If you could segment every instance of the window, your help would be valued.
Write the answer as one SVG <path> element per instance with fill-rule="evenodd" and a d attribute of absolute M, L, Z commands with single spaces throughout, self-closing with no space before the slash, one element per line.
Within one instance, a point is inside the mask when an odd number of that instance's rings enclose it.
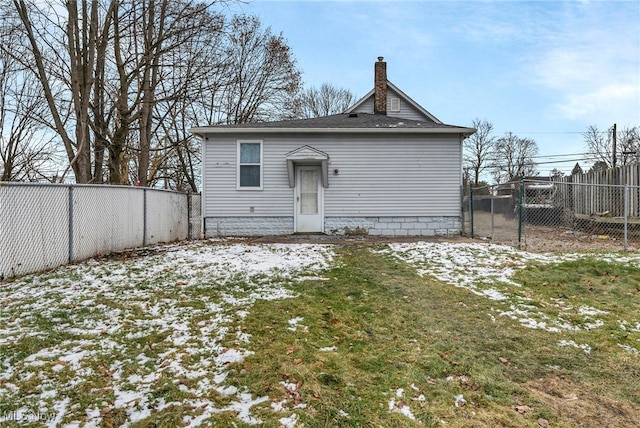
<path fill-rule="evenodd" d="M 398 98 L 391 98 L 390 101 L 390 111 L 395 112 L 399 112 L 400 110 L 400 99 Z"/>
<path fill-rule="evenodd" d="M 262 190 L 262 141 L 238 141 L 238 151 L 237 186 L 238 190 Z"/>
<path fill-rule="evenodd" d="M 300 169 L 300 214 L 318 214 L 318 183 L 319 169 Z"/>

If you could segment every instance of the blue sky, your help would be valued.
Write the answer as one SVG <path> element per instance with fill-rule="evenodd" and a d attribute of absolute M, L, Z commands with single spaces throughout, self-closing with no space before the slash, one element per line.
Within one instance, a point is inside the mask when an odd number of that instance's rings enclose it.
<path fill-rule="evenodd" d="M 501 136 L 507 131 L 536 140 L 543 156 L 584 153 L 587 149 L 581 134 L 591 124 L 606 132 L 615 122 L 619 127 L 640 125 L 640 1 L 445 1 L 294 1 L 252 0 L 243 5 L 231 5 L 232 12 L 255 14 L 276 34 L 282 33 L 292 49 L 306 85 L 318 86 L 325 82 L 351 91 L 360 97 L 373 88 L 373 65 L 379 55 L 387 61 L 388 79 L 444 123 L 469 126 L 474 118 L 486 119 L 494 124 L 496 135 Z M 579 156 L 537 158 L 541 162 L 563 160 L 569 162 L 539 165 L 539 172 L 544 176 L 554 167 L 569 173 Z M 591 162 L 585 161 L 582 166 L 590 167 Z"/>

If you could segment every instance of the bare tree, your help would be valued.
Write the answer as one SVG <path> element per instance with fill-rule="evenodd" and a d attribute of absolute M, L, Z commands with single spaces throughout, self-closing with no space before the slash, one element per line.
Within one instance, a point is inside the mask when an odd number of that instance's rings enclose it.
<path fill-rule="evenodd" d="M 233 74 L 221 102 L 221 110 L 225 113 L 227 124 L 271 120 L 293 117 L 294 98 L 299 88 L 301 77 L 290 49 L 282 35 L 276 36 L 271 33 L 270 26 L 263 30 L 259 18 L 252 16 L 235 16 L 229 26 L 229 43 L 226 56 Z"/>
<path fill-rule="evenodd" d="M 158 87 L 165 74 L 175 71 L 179 73 L 181 70 L 175 69 L 178 64 L 172 64 L 169 71 L 162 67 L 162 63 L 169 53 L 178 50 L 192 38 L 200 34 L 202 22 L 201 17 L 206 16 L 206 5 L 200 2 L 174 1 L 166 0 L 151 2 L 140 0 L 138 4 L 140 8 L 140 16 L 136 17 L 142 34 L 136 36 L 136 45 L 140 47 L 140 54 L 137 60 L 138 93 L 140 98 L 139 111 L 139 131 L 138 178 L 143 186 L 147 185 L 151 164 L 154 121 L 154 108 L 158 100 Z M 170 99 L 174 97 L 173 93 L 163 95 Z"/>
<path fill-rule="evenodd" d="M 328 83 L 323 83 L 320 88 L 310 87 L 302 91 L 297 100 L 298 118 L 313 118 L 343 113 L 357 100 L 355 95 L 347 89 L 334 87 Z"/>
<path fill-rule="evenodd" d="M 606 131 L 600 131 L 596 125 L 590 125 L 583 134 L 584 139 L 588 150 L 597 165 L 597 168 L 602 168 L 604 164 L 608 169 L 614 166 L 614 137 L 616 142 L 615 151 L 615 165 L 621 166 L 637 162 L 640 154 L 640 127 L 634 126 L 626 126 L 617 130 L 615 137 L 613 134 L 613 127 Z"/>
<path fill-rule="evenodd" d="M 184 42 L 180 48 L 167 52 L 160 71 L 162 75 L 157 89 L 158 101 L 154 107 L 153 148 L 148 176 L 150 185 L 179 190 L 197 191 L 199 183 L 200 142 L 190 134 L 188 129 L 203 119 L 212 115 L 210 109 L 218 95 L 220 88 L 225 84 L 227 73 L 220 71 L 225 69 L 224 44 L 226 40 L 224 32 L 224 17 L 211 11 L 206 10 L 198 15 L 197 27 L 200 31 Z"/>
<path fill-rule="evenodd" d="M 153 7 L 143 0 L 130 0 L 131 8 L 114 20 L 114 49 L 120 85 L 119 105 L 115 112 L 120 126 L 135 126 L 138 132 L 131 138 L 131 129 L 118 134 L 127 138 L 131 155 L 128 161 L 137 172 L 137 178 L 143 186 L 161 184 L 166 187 L 196 190 L 199 156 L 197 143 L 188 132 L 188 128 L 207 118 L 212 119 L 208 124 L 241 122 L 273 119 L 287 114 L 288 101 L 297 90 L 300 76 L 289 49 L 282 37 L 273 36 L 268 28 L 262 29 L 260 21 L 256 17 L 236 16 L 226 23 L 221 15 L 213 13 L 203 3 L 184 0 L 157 2 Z M 126 149 L 123 140 L 114 140 L 110 152 L 121 156 Z M 140 31 L 132 33 L 127 29 L 140 27 Z M 112 164 L 123 165 L 120 160 Z M 136 56 L 132 52 L 143 53 Z"/>
<path fill-rule="evenodd" d="M 138 176 L 144 186 L 146 182 L 152 148 L 153 110 L 157 101 L 156 87 L 163 76 L 160 71 L 165 53 L 177 49 L 194 34 L 202 33 L 203 11 L 209 6 L 201 1 L 89 0 L 44 3 L 33 0 L 13 0 L 12 5 L 16 24 L 14 28 L 26 43 L 3 44 L 3 48 L 37 77 L 50 111 L 51 125 L 62 141 L 77 183 L 102 182 L 105 150 L 109 151 L 109 181 L 118 185 L 128 181 L 128 162 L 132 156 L 138 157 Z M 126 146 L 134 141 L 136 147 Z M 132 139 L 134 131 L 139 135 Z"/>
<path fill-rule="evenodd" d="M 490 161 L 494 154 L 496 142 L 496 138 L 492 134 L 493 130 L 493 126 L 489 121 L 476 118 L 472 123 L 472 127 L 476 129 L 475 133 L 465 140 L 464 145 L 465 154 L 464 159 L 465 167 L 472 171 L 472 178 L 475 186 L 477 187 L 480 181 L 480 176 L 482 172 L 491 166 Z"/>
<path fill-rule="evenodd" d="M 30 69 L 41 85 L 52 121 L 51 126 L 62 140 L 69 162 L 78 183 L 87 183 L 93 180 L 91 148 L 90 115 L 89 107 L 94 84 L 93 74 L 96 59 L 105 53 L 98 52 L 97 35 L 100 27 L 105 22 L 100 20 L 98 0 L 83 0 L 80 5 L 75 1 L 68 1 L 56 7 L 25 0 L 12 0 L 20 25 L 18 29 L 26 44 L 15 44 L 8 51 L 17 62 Z M 55 87 L 56 83 L 66 85 L 67 92 L 64 97 L 59 97 Z M 67 116 L 69 112 L 72 119 L 71 129 L 67 129 Z"/>
<path fill-rule="evenodd" d="M 40 89 L 32 74 L 26 71 L 5 52 L 0 50 L 0 181 L 33 181 L 43 178 L 50 179 L 43 169 L 51 158 L 50 136 L 46 135 L 42 119 L 46 109 Z"/>
<path fill-rule="evenodd" d="M 536 167 L 532 157 L 537 155 L 539 149 L 535 141 L 527 138 L 521 138 L 508 131 L 505 136 L 497 139 L 495 146 L 495 155 L 492 166 L 493 170 L 492 173 L 496 182 L 510 181 L 523 176 L 532 176 L 536 174 Z"/>
<path fill-rule="evenodd" d="M 640 158 L 640 127 L 625 126 L 617 133 L 618 149 L 618 165 L 625 165 L 637 163 Z"/>
<path fill-rule="evenodd" d="M 183 190 L 197 191 L 200 172 L 200 142 L 188 132 L 189 127 L 213 124 L 222 124 L 275 119 L 292 116 L 291 101 L 298 88 L 300 75 L 289 49 L 282 38 L 271 35 L 270 29 L 263 29 L 259 20 L 255 17 L 237 16 L 226 23 L 222 15 L 211 14 L 199 24 L 201 28 L 209 26 L 202 39 L 194 38 L 184 45 L 183 49 L 167 54 L 166 63 L 182 65 L 178 71 L 174 67 L 166 72 L 158 87 L 160 101 L 155 105 L 154 114 L 156 126 L 153 133 L 157 139 L 151 154 L 149 178 L 151 184 Z"/>
<path fill-rule="evenodd" d="M 138 180 L 143 185 L 162 185 L 173 188 L 197 190 L 198 185 L 199 144 L 187 131 L 192 126 L 292 118 L 301 77 L 290 49 L 282 35 L 276 36 L 255 17 L 237 16 L 228 21 L 213 9 L 213 4 L 227 0 L 61 0 L 46 2 L 38 0 L 13 0 L 0 6 L 3 23 L 18 43 L 2 43 L 0 49 L 8 54 L 37 80 L 47 110 L 40 120 L 54 131 L 78 183 L 100 183 L 125 184 Z"/>
<path fill-rule="evenodd" d="M 601 162 L 608 167 L 612 167 L 612 161 L 613 155 L 612 151 L 613 147 L 611 142 L 609 140 L 607 133 L 600 131 L 596 125 L 590 125 L 583 134 L 583 138 L 587 145 L 587 149 L 590 155 L 595 159 L 595 163 Z"/>
<path fill-rule="evenodd" d="M 110 132 L 109 125 L 110 119 L 113 115 L 113 105 L 110 101 L 111 92 L 109 83 L 108 50 L 112 41 L 112 27 L 117 16 L 116 10 L 118 3 L 111 1 L 104 9 L 104 23 L 96 35 L 96 47 L 98 54 L 95 62 L 93 100 L 90 106 L 93 119 L 91 125 L 95 136 L 93 149 L 94 155 L 94 168 L 93 181 L 97 183 L 104 183 L 105 154 L 110 145 L 110 138 L 114 134 Z M 124 184 L 117 175 L 113 175 L 109 169 L 108 181 L 113 184 Z M 108 157 L 109 167 L 112 159 Z"/>
<path fill-rule="evenodd" d="M 113 181 L 127 181 L 130 159 L 135 158 L 136 176 L 141 185 L 146 186 L 154 170 L 152 159 L 161 147 L 156 147 L 157 138 L 154 134 L 157 127 L 156 106 L 165 100 L 171 100 L 184 90 L 181 86 L 160 85 L 165 80 L 175 82 L 171 75 L 185 75 L 181 62 L 175 62 L 177 52 L 186 52 L 189 56 L 199 52 L 186 49 L 194 38 L 203 40 L 205 31 L 212 28 L 206 24 L 208 5 L 200 1 L 173 1 L 165 0 L 150 2 L 143 0 L 130 0 L 126 2 L 118 2 L 113 11 L 113 55 L 116 73 L 114 77 L 117 84 L 115 88 L 114 129 L 109 146 L 109 171 Z"/>
<path fill-rule="evenodd" d="M 272 35 L 269 28 L 263 29 L 259 19 L 251 16 L 236 16 L 226 23 L 221 15 L 211 14 L 203 25 L 210 25 L 211 29 L 205 32 L 207 38 L 201 41 L 194 40 L 187 49 L 174 53 L 181 57 L 168 62 L 182 64 L 181 73 L 171 73 L 168 79 L 161 80 L 161 92 L 169 93 L 165 85 L 173 88 L 173 96 L 166 96 L 156 106 L 157 127 L 154 133 L 159 139 L 153 152 L 149 175 L 151 184 L 182 190 L 198 191 L 200 171 L 200 142 L 187 131 L 192 126 L 242 123 L 252 121 L 274 120 L 294 117 L 294 98 L 300 83 L 300 76 L 289 48 L 282 37 Z M 198 52 L 187 57 L 183 56 L 191 52 Z"/>

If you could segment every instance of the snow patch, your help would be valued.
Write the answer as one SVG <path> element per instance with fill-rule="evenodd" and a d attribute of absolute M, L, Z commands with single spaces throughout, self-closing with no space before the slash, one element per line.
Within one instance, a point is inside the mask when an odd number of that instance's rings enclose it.
<path fill-rule="evenodd" d="M 561 340 L 558 342 L 558 346 L 564 347 L 569 346 L 579 349 L 580 349 L 586 354 L 590 354 L 592 349 L 590 345 L 586 344 L 577 344 L 575 341 L 571 340 Z"/>
<path fill-rule="evenodd" d="M 282 427 L 289 428 L 295 428 L 298 420 L 298 417 L 295 413 L 288 417 L 280 418 L 279 421 Z"/>
<path fill-rule="evenodd" d="M 619 347 L 624 350 L 635 354 L 640 354 L 640 350 L 630 346 L 622 344 L 618 344 Z"/>
<path fill-rule="evenodd" d="M 416 420 L 415 416 L 408 405 L 402 400 L 404 393 L 404 388 L 398 388 L 395 392 L 395 396 L 389 400 L 388 405 L 389 412 L 399 413 L 408 418 L 412 420 Z M 396 398 L 400 399 L 396 402 Z"/>
<path fill-rule="evenodd" d="M 287 330 L 295 332 L 298 330 L 299 324 L 305 318 L 301 317 L 296 317 L 289 320 L 288 321 L 289 326 Z M 308 331 L 308 328 L 305 326 L 301 326 L 303 330 L 304 331 Z"/>
<path fill-rule="evenodd" d="M 466 405 L 467 403 L 466 399 L 464 398 L 463 394 L 459 394 L 454 396 L 455 402 L 454 401 L 455 407 L 462 407 Z"/>
<path fill-rule="evenodd" d="M 335 352 L 337 351 L 337 347 L 335 346 L 329 346 L 331 347 L 327 347 L 319 348 L 319 351 L 324 352 Z"/>

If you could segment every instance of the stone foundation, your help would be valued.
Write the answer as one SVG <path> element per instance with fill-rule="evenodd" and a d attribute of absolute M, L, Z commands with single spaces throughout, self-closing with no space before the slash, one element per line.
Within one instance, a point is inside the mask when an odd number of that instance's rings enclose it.
<path fill-rule="evenodd" d="M 459 236 L 461 229 L 461 221 L 459 217 L 437 217 L 410 216 L 406 217 L 325 217 L 325 233 L 332 235 L 359 235 L 382 236 Z M 294 233 L 294 217 L 219 217 L 219 218 L 205 218 L 205 237 L 286 235 Z"/>
<path fill-rule="evenodd" d="M 325 230 L 326 234 L 351 235 L 392 236 L 456 236 L 460 234 L 461 228 L 461 221 L 459 217 L 416 217 L 410 216 L 408 217 L 329 217 L 325 218 Z"/>
<path fill-rule="evenodd" d="M 256 236 L 279 235 L 286 235 L 294 233 L 294 221 L 293 217 L 218 217 L 214 218 L 205 218 L 205 237 L 238 236 Z"/>

